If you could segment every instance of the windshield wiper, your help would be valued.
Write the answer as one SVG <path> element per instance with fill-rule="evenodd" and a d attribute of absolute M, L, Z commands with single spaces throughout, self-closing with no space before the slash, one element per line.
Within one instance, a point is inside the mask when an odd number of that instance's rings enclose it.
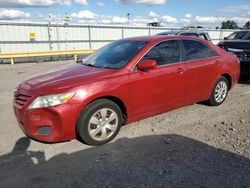
<path fill-rule="evenodd" d="M 106 66 L 102 66 L 102 68 L 111 69 L 118 69 L 120 68 Z"/>
<path fill-rule="evenodd" d="M 98 66 L 88 63 L 83 63 L 82 65 L 88 66 L 91 67 L 99 68 L 112 69 L 119 69 L 115 67 L 103 66 Z"/>
<path fill-rule="evenodd" d="M 99 68 L 99 67 L 89 63 L 83 63 L 83 65 L 91 67 L 94 67 Z"/>

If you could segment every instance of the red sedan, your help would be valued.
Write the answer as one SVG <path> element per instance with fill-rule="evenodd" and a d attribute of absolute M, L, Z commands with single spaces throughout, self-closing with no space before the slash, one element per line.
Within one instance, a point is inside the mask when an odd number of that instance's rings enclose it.
<path fill-rule="evenodd" d="M 214 106 L 222 104 L 226 98 L 229 90 L 238 82 L 240 69 L 238 57 L 202 39 L 180 36 L 153 36 L 151 37 L 141 37 L 122 39 L 109 44 L 93 54 L 84 59 L 79 63 L 42 73 L 26 80 L 16 88 L 14 100 L 14 111 L 20 127 L 27 136 L 42 142 L 59 142 L 78 138 L 85 143 L 91 145 L 100 145 L 111 141 L 118 133 L 122 125 L 187 105 L 198 102 L 205 101 L 209 104 Z"/>

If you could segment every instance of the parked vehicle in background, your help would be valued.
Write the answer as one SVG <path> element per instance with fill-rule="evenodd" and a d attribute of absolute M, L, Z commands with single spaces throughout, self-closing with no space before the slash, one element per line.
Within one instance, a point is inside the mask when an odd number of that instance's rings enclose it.
<path fill-rule="evenodd" d="M 91 145 L 100 145 L 111 141 L 118 133 L 122 125 L 187 105 L 202 101 L 214 106 L 222 104 L 226 98 L 229 90 L 237 83 L 239 76 L 239 61 L 236 55 L 227 52 L 207 41 L 202 39 L 183 36 L 153 36 L 149 37 L 138 37 L 119 40 L 111 43 L 86 58 L 82 62 L 53 70 L 29 78 L 20 84 L 17 88 L 14 95 L 14 111 L 20 127 L 26 135 L 36 140 L 47 142 L 58 142 L 78 138 L 85 143 Z"/>
<path fill-rule="evenodd" d="M 182 32 L 180 31 L 165 31 L 167 32 L 162 32 L 155 35 L 159 35 L 172 36 L 176 36 L 180 33 Z"/>
<path fill-rule="evenodd" d="M 208 33 L 207 32 L 199 31 L 169 31 L 160 33 L 156 34 L 158 35 L 162 35 L 173 36 L 177 35 L 175 36 L 189 36 L 196 37 L 204 39 L 208 41 L 211 41 L 211 39 Z"/>
<path fill-rule="evenodd" d="M 220 42 L 218 45 L 219 46 L 225 50 L 231 52 L 232 52 L 237 55 L 240 60 L 241 73 L 240 74 L 241 79 L 246 80 L 250 80 L 250 30 L 244 30 L 240 31 L 237 31 L 233 33 L 227 37 L 225 37 L 225 40 Z"/>
<path fill-rule="evenodd" d="M 250 30 L 240 30 L 242 31 L 238 31 L 234 32 L 227 37 L 224 38 L 224 40 L 249 40 L 250 38 Z"/>

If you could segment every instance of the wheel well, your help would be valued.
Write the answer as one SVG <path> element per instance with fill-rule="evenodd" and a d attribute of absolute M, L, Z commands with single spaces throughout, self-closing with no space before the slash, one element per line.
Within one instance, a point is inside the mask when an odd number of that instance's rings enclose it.
<path fill-rule="evenodd" d="M 222 76 L 226 78 L 229 84 L 229 89 L 231 89 L 232 83 L 232 79 L 230 75 L 228 74 L 223 74 Z"/>
<path fill-rule="evenodd" d="M 127 120 L 127 111 L 126 107 L 121 99 L 118 98 L 113 96 L 102 96 L 104 97 L 97 98 L 94 100 L 90 102 L 92 102 L 99 99 L 108 99 L 112 101 L 118 105 L 121 110 L 123 114 L 123 124 L 126 124 Z"/>

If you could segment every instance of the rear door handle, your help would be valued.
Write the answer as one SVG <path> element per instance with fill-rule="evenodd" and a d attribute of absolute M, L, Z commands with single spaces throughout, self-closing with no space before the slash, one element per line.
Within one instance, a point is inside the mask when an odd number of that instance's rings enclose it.
<path fill-rule="evenodd" d="M 177 74 L 182 75 L 184 73 L 184 69 L 182 68 L 178 68 L 176 71 Z"/>

